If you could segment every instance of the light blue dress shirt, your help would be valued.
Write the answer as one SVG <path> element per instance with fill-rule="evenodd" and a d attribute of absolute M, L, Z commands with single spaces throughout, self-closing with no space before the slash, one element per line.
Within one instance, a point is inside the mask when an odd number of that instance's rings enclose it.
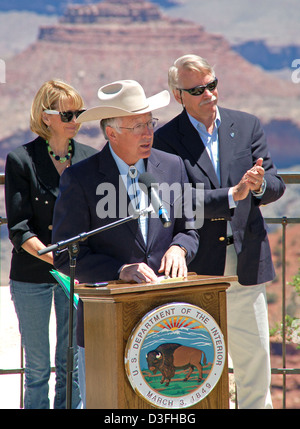
<path fill-rule="evenodd" d="M 202 140 L 213 165 L 220 183 L 220 176 L 219 153 L 219 148 L 218 129 L 221 123 L 221 120 L 218 108 L 217 113 L 215 121 L 215 125 L 212 134 L 207 131 L 206 126 L 202 123 L 198 121 L 190 115 L 188 114 L 190 120 L 192 124 L 196 129 Z"/>
<path fill-rule="evenodd" d="M 212 134 L 208 133 L 205 125 L 194 118 L 187 112 L 190 121 L 197 131 L 206 149 L 214 167 L 220 184 L 221 183 L 220 176 L 219 145 L 218 130 L 221 123 L 221 119 L 220 114 L 218 108 L 217 108 L 215 121 L 214 126 L 215 124 Z M 238 202 L 235 202 L 233 198 L 233 188 L 231 187 L 228 192 L 228 198 L 229 208 L 232 209 L 237 207 Z M 263 178 L 262 192 L 258 193 L 252 192 L 253 195 L 258 198 L 261 198 L 265 191 L 266 187 L 266 182 Z M 231 229 L 230 224 L 228 221 L 227 231 L 228 235 L 231 235 Z"/>
<path fill-rule="evenodd" d="M 217 109 L 214 129 L 212 134 L 208 133 L 205 125 L 194 118 L 188 113 L 187 113 L 190 120 L 193 125 L 197 131 L 205 147 L 214 167 L 215 171 L 220 183 L 221 183 L 220 176 L 219 148 L 218 130 L 221 123 L 221 119 L 220 114 L 218 108 Z M 231 187 L 228 192 L 228 200 L 230 208 L 235 208 L 237 205 L 233 198 L 232 192 L 233 191 Z"/>

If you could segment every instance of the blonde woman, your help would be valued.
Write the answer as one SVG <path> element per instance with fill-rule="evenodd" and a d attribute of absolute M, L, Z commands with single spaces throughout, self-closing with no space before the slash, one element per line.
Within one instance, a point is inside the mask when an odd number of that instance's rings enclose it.
<path fill-rule="evenodd" d="M 39 257 L 37 252 L 51 243 L 52 219 L 54 206 L 58 193 L 60 177 L 64 170 L 71 165 L 92 155 L 98 151 L 88 146 L 79 143 L 73 140 L 79 129 L 76 119 L 83 110 L 83 100 L 76 90 L 60 80 L 52 80 L 44 83 L 37 93 L 32 104 L 30 122 L 31 130 L 38 135 L 36 139 L 19 147 L 8 154 L 6 162 L 5 181 L 6 205 L 9 233 L 9 237 L 13 245 L 10 275 L 11 294 L 18 318 L 22 342 L 25 352 L 25 408 L 50 408 L 48 392 L 50 372 L 49 332 L 49 322 L 52 302 L 54 302 L 56 316 L 57 338 L 55 359 L 56 377 L 54 408 L 66 408 L 66 365 L 68 341 L 68 318 L 69 310 L 67 298 L 62 290 L 55 282 L 50 272 L 53 267 L 53 257 L 51 253 Z M 75 361 L 73 378 L 72 407 L 79 407 L 80 399 L 78 384 L 77 365 Z M 74 356 L 77 361 L 77 353 L 74 346 Z"/>

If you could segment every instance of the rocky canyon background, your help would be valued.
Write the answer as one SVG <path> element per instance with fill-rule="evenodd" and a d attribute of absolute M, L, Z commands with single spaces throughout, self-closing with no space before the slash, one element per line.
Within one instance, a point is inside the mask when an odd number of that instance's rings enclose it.
<path fill-rule="evenodd" d="M 149 96 L 167 88 L 167 70 L 177 57 L 189 53 L 201 55 L 214 65 L 219 82 L 220 106 L 243 110 L 258 116 L 267 135 L 270 151 L 278 170 L 286 172 L 300 171 L 300 42 L 299 33 L 300 11 L 298 0 L 212 0 L 160 0 L 150 1 L 124 0 L 90 1 L 44 0 L 11 0 L 7 2 L 0 1 L 0 173 L 4 172 L 6 155 L 10 150 L 35 138 L 29 129 L 29 113 L 32 100 L 38 88 L 48 79 L 61 78 L 77 88 L 84 98 L 86 107 L 97 106 L 97 91 L 100 86 L 118 79 L 133 79 L 140 82 Z M 300 318 L 300 303 L 298 295 L 290 283 L 299 270 L 300 242 L 300 225 L 287 225 L 287 255 L 286 280 L 287 312 L 292 317 Z M 274 282 L 268 287 L 270 328 L 274 328 L 281 319 L 281 306 L 282 268 L 280 252 L 282 241 L 281 228 L 270 224 L 270 238 L 277 276 Z M 276 203 L 262 209 L 266 217 L 284 216 L 295 218 L 300 215 L 300 185 L 288 185 L 284 197 Z M 81 126 L 77 140 L 101 149 L 105 142 L 96 121 Z M 11 246 L 7 238 L 6 226 L 1 227 L 1 283 L 7 286 Z M 288 408 L 300 408 L 300 376 L 287 376 Z M 162 125 L 180 112 L 180 106 L 172 99 L 169 107 L 159 111 L 159 124 Z M 281 408 L 281 376 L 274 375 L 272 391 L 275 408 Z M 288 365 L 300 367 L 299 351 L 294 343 L 288 346 Z M 282 367 L 279 358 L 280 336 L 272 339 L 272 366 Z M 0 201 L 0 216 L 6 217 L 2 193 Z"/>

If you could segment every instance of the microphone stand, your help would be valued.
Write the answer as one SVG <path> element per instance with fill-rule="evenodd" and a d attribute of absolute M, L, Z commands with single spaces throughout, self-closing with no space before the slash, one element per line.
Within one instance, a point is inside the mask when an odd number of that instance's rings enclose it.
<path fill-rule="evenodd" d="M 75 273 L 77 257 L 79 252 L 79 242 L 84 241 L 91 236 L 123 224 L 132 220 L 137 220 L 140 216 L 145 215 L 153 210 L 149 207 L 144 210 L 136 211 L 131 215 L 125 218 L 119 220 L 112 223 L 88 232 L 84 232 L 78 235 L 68 239 L 60 241 L 55 244 L 38 251 L 38 255 L 42 255 L 51 252 L 60 253 L 68 249 L 69 255 L 70 281 L 69 321 L 69 332 L 67 358 L 67 374 L 66 397 L 66 409 L 72 409 L 72 386 L 73 364 L 73 313 L 75 281 Z"/>

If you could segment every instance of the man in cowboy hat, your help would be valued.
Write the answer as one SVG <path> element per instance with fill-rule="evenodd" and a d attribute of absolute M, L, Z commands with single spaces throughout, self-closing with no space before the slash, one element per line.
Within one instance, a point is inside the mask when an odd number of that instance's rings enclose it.
<path fill-rule="evenodd" d="M 131 80 L 125 80 L 112 83 L 101 87 L 98 92 L 99 106 L 87 110 L 78 117 L 77 122 L 81 123 L 101 119 L 101 127 L 107 138 L 108 142 L 100 153 L 77 166 L 72 166 L 60 179 L 60 193 L 55 209 L 53 227 L 53 242 L 66 239 L 84 231 L 92 230 L 120 218 L 119 204 L 121 197 L 129 186 L 124 182 L 119 180 L 119 176 L 133 175 L 136 183 L 139 175 L 145 172 L 151 173 L 158 183 L 179 183 L 183 185 L 188 182 L 184 165 L 179 157 L 152 150 L 153 130 L 157 120 L 152 117 L 152 111 L 168 105 L 170 100 L 169 92 L 165 90 L 147 99 L 141 84 Z M 185 217 L 185 209 L 181 218 L 175 218 L 173 201 L 169 201 L 171 222 L 170 228 L 164 228 L 160 220 L 154 216 L 150 216 L 146 223 L 147 233 L 142 234 L 138 221 L 133 221 L 106 232 L 99 234 L 80 244 L 80 252 L 78 257 L 77 278 L 85 282 L 97 282 L 101 280 L 110 280 L 119 278 L 126 281 L 156 281 L 158 270 L 166 275 L 179 276 L 186 276 L 186 262 L 190 262 L 194 256 L 198 246 L 198 237 L 196 231 L 185 227 L 190 220 Z M 109 213 L 104 211 L 104 206 L 101 214 L 101 199 L 100 190 L 105 188 L 100 185 L 110 183 L 114 189 L 108 197 L 108 205 L 115 208 Z M 55 266 L 63 271 L 68 272 L 68 256 L 64 253 L 55 256 Z"/>
<path fill-rule="evenodd" d="M 120 201 L 124 199 L 129 202 L 129 189 L 133 181 L 132 188 L 138 188 L 137 178 L 144 173 L 152 174 L 156 183 L 171 186 L 175 183 L 179 185 L 181 196 L 171 192 L 168 207 L 168 223 L 166 228 L 159 217 L 150 214 L 92 236 L 87 240 L 80 243 L 80 249 L 77 260 L 76 277 L 80 282 L 92 283 L 117 279 L 139 282 L 155 282 L 159 274 L 174 277 L 187 277 L 187 264 L 192 260 L 198 249 L 198 235 L 195 229 L 188 229 L 187 225 L 191 225 L 191 218 L 186 215 L 183 196 L 183 189 L 188 182 L 184 164 L 180 157 L 152 149 L 154 126 L 157 120 L 152 117 L 152 111 L 168 105 L 170 98 L 169 91 L 163 91 L 147 99 L 142 86 L 131 79 L 112 83 L 101 87 L 98 92 L 99 105 L 84 112 L 77 119 L 79 123 L 95 120 L 101 120 L 101 127 L 109 141 L 100 152 L 81 163 L 76 164 L 65 171 L 60 180 L 60 193 L 55 207 L 53 223 L 53 243 L 73 237 L 81 233 L 93 230 L 122 218 L 120 214 L 123 205 Z M 68 251 L 55 256 L 55 268 L 69 275 L 69 264 Z M 80 304 L 77 311 L 78 321 L 77 334 L 79 347 L 84 348 L 82 308 Z M 145 192 L 140 192 L 139 197 L 135 192 L 133 204 L 139 203 L 141 209 L 148 207 Z M 176 216 L 175 209 L 179 200 L 181 207 L 181 216 Z"/>

